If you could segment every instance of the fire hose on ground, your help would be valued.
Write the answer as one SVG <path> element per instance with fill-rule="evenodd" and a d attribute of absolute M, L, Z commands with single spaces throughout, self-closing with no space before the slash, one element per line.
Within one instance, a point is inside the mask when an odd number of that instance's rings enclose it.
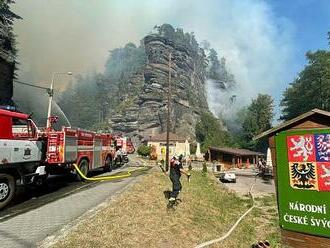
<path fill-rule="evenodd" d="M 87 177 L 82 173 L 77 164 L 73 164 L 74 167 L 78 173 L 84 180 L 89 181 L 94 181 L 109 180 L 120 179 L 130 177 L 132 174 L 132 172 L 141 171 L 147 170 L 145 169 L 147 168 L 140 168 L 132 170 L 130 170 L 126 171 L 126 174 L 120 175 L 111 175 L 107 176 L 93 177 L 91 178 Z"/>
<path fill-rule="evenodd" d="M 195 248 L 201 248 L 206 247 L 213 244 L 224 240 L 231 235 L 231 233 L 235 230 L 238 225 L 243 219 L 243 218 L 251 212 L 255 207 L 255 202 L 254 198 L 252 194 L 253 187 L 255 186 L 256 182 L 256 180 L 251 186 L 249 192 L 249 194 L 252 200 L 252 206 L 243 214 L 240 217 L 230 229 L 227 233 L 220 237 L 203 243 L 196 246 Z M 271 247 L 266 245 L 264 246 L 258 246 L 261 247 L 266 247 L 264 248 Z M 263 241 L 262 244 L 264 244 Z"/>
<path fill-rule="evenodd" d="M 252 200 L 252 206 L 243 214 L 240 217 L 230 229 L 227 233 L 220 237 L 203 243 L 196 246 L 195 248 L 201 248 L 206 247 L 213 244 L 224 240 L 231 235 L 231 233 L 235 230 L 238 225 L 244 218 L 247 215 L 255 208 L 255 202 L 254 197 L 252 194 L 253 187 L 255 186 L 256 182 L 256 177 L 260 174 L 257 174 L 255 178 L 255 182 L 252 184 L 251 185 L 248 193 L 250 196 Z M 270 246 L 269 242 L 267 241 L 264 242 L 260 241 L 257 244 L 253 245 L 253 248 L 269 248 Z M 162 165 L 159 164 L 159 166 L 163 173 L 167 173 L 166 172 Z M 188 176 L 188 182 L 190 182 L 190 176 Z"/>
<path fill-rule="evenodd" d="M 224 240 L 233 232 L 246 215 L 247 215 L 253 210 L 255 206 L 255 201 L 252 192 L 253 188 L 255 184 L 254 182 L 250 187 L 249 194 L 252 200 L 252 206 L 242 215 L 240 217 L 230 229 L 227 233 L 220 237 L 203 243 L 195 247 L 196 248 L 202 248 Z M 145 168 L 132 170 L 127 170 L 126 174 L 120 175 L 115 175 L 96 177 L 88 178 L 82 173 L 77 164 L 73 164 L 76 170 L 82 178 L 88 181 L 110 180 L 114 179 L 118 179 L 130 177 L 132 174 L 132 172 L 143 170 L 145 170 Z M 267 243 L 269 242 L 265 243 L 262 242 L 262 245 L 259 241 L 260 245 L 255 247 L 270 247 Z M 163 170 L 162 166 L 160 166 L 162 170 Z"/>

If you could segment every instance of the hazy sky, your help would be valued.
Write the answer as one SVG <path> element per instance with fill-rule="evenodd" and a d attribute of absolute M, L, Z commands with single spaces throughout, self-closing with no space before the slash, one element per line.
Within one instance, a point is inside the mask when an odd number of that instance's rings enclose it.
<path fill-rule="evenodd" d="M 76 75 L 97 71 L 102 72 L 109 50 L 121 46 L 130 41 L 137 43 L 157 24 L 168 23 L 181 28 L 188 32 L 194 31 L 199 41 L 208 40 L 221 56 L 225 56 L 230 70 L 235 75 L 240 87 L 238 100 L 245 103 L 259 92 L 272 94 L 278 103 L 281 93 L 294 78 L 305 62 L 304 57 L 305 52 L 310 49 L 325 48 L 327 45 L 326 34 L 330 29 L 330 1 L 323 0 L 271 0 L 267 1 L 255 0 L 206 0 L 202 1 L 186 0 L 124 0 L 18 0 L 12 9 L 24 19 L 16 21 L 15 28 L 18 44 L 19 78 L 23 80 L 29 80 L 47 85 L 50 80 L 52 71 L 73 71 Z M 60 77 L 58 84 L 65 82 L 65 77 Z"/>

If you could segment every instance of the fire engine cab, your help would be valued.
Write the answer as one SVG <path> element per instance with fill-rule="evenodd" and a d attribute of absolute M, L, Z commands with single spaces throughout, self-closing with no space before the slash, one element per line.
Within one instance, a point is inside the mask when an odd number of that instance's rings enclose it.
<path fill-rule="evenodd" d="M 60 172 L 73 170 L 72 163 L 77 163 L 84 176 L 91 170 L 102 167 L 107 171 L 112 170 L 112 162 L 115 152 L 113 145 L 112 136 L 109 134 L 99 134 L 94 132 L 64 127 L 59 132 L 51 128 L 45 129 L 39 129 L 28 114 L 21 113 L 0 109 L 0 209 L 7 205 L 11 201 L 15 194 L 15 190 L 18 185 L 39 184 L 43 182 L 49 174 L 54 174 Z"/>
<path fill-rule="evenodd" d="M 14 195 L 17 184 L 24 184 L 32 180 L 33 175 L 35 174 L 42 159 L 43 149 L 43 144 L 42 139 L 39 140 L 37 136 L 37 129 L 33 122 L 29 118 L 27 114 L 18 113 L 0 109 L 0 209 L 10 202 Z"/>

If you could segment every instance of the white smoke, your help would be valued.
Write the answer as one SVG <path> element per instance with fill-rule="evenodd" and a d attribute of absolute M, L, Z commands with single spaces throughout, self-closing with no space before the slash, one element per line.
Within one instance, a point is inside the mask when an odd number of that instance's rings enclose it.
<path fill-rule="evenodd" d="M 157 24 L 169 23 L 174 26 L 183 28 L 186 32 L 195 32 L 197 40 L 208 40 L 217 51 L 220 57 L 224 56 L 227 62 L 227 66 L 238 83 L 236 104 L 241 105 L 246 104 L 259 92 L 272 94 L 277 97 L 291 78 L 293 73 L 290 69 L 295 53 L 293 46 L 293 38 L 294 30 L 292 24 L 282 16 L 275 16 L 269 2 L 257 0 L 208 0 L 204 1 L 192 0 L 170 0 L 166 1 L 146 0 L 137 1 L 133 0 L 99 0 L 95 1 L 85 0 L 23 0 L 13 5 L 15 12 L 25 19 L 16 22 L 15 30 L 18 35 L 18 58 L 20 62 L 18 74 L 22 80 L 28 74 L 33 74 L 33 79 L 48 85 L 51 73 L 55 71 L 72 71 L 76 74 L 82 74 L 91 71 L 103 71 L 104 66 L 109 50 L 125 44 L 130 41 L 137 42 Z M 226 96 L 218 96 L 219 92 L 211 90 L 209 96 L 211 109 L 218 109 L 222 106 L 221 102 Z M 65 85 L 66 78 L 62 78 L 57 87 Z"/>
<path fill-rule="evenodd" d="M 235 114 L 240 110 L 241 106 L 241 105 L 237 104 L 236 100 L 237 96 L 235 92 L 236 91 L 228 90 L 224 90 L 219 88 L 217 82 L 213 80 L 210 79 L 206 81 L 206 91 L 209 108 L 212 113 L 216 116 L 221 117 L 227 120 L 230 120 L 235 118 Z"/>

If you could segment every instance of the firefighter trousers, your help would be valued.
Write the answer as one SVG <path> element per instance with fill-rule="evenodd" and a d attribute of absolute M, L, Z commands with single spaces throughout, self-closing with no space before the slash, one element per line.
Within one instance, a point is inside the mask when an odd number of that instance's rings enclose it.
<path fill-rule="evenodd" d="M 180 177 L 178 176 L 171 176 L 170 179 L 172 183 L 172 191 L 170 195 L 171 199 L 173 196 L 173 198 L 177 198 L 178 195 L 182 188 L 181 182 L 180 181 Z"/>

